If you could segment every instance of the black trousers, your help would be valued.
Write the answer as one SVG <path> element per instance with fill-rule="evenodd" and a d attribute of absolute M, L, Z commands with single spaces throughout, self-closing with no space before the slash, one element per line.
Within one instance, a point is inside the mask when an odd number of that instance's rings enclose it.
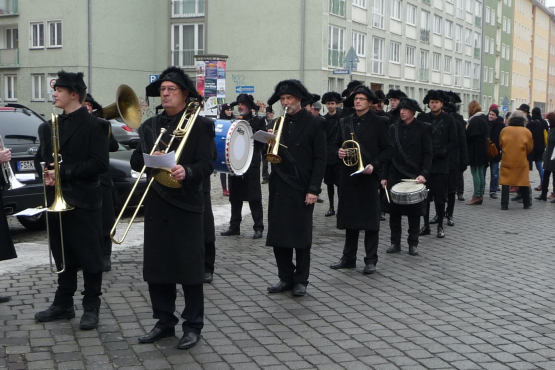
<path fill-rule="evenodd" d="M 253 228 L 256 231 L 264 231 L 263 216 L 263 209 L 261 201 L 249 201 L 249 205 L 254 223 Z M 242 212 L 243 202 L 235 202 L 231 204 L 231 210 L 230 229 L 235 230 L 240 230 L 240 226 L 242 219 Z"/>
<path fill-rule="evenodd" d="M 429 227 L 429 220 L 430 202 L 433 200 L 435 206 L 436 214 L 438 217 L 438 228 L 443 227 L 443 221 L 445 213 L 445 205 L 447 201 L 448 186 L 449 174 L 430 174 L 430 179 L 426 182 L 429 189 L 428 197 L 425 201 L 427 202 L 426 209 L 426 213 L 424 217 L 424 223 L 426 227 Z"/>
<path fill-rule="evenodd" d="M 372 264 L 377 265 L 378 259 L 378 253 L 377 255 L 379 240 L 379 231 L 365 230 L 365 234 L 364 243 L 366 255 L 364 259 L 365 264 Z M 350 229 L 346 229 L 346 235 L 345 244 L 343 252 L 344 259 L 351 261 L 356 261 L 357 257 L 358 241 L 360 230 Z"/>
<path fill-rule="evenodd" d="M 153 318 L 159 319 L 155 326 L 162 329 L 173 328 L 180 320 L 175 316 L 177 292 L 176 288 L 178 284 L 157 284 L 149 283 L 149 292 L 152 304 L 153 314 Z M 203 284 L 195 285 L 182 285 L 185 302 L 185 308 L 180 316 L 185 320 L 182 325 L 184 333 L 191 332 L 199 334 L 204 326 L 204 305 Z"/>
<path fill-rule="evenodd" d="M 60 274 L 58 274 L 58 286 L 55 295 L 53 305 L 67 308 L 73 306 L 73 296 L 77 289 L 77 278 L 78 268 L 74 266 L 66 266 L 66 270 Z M 83 295 L 83 308 L 99 308 L 101 303 L 100 300 L 102 280 L 102 271 L 95 273 L 91 273 L 83 270 L 84 290 L 81 294 Z"/>
<path fill-rule="evenodd" d="M 526 208 L 526 206 L 530 206 L 530 187 L 526 186 L 523 186 L 519 187 L 520 194 L 522 195 L 523 204 Z M 508 206 L 509 202 L 509 192 L 510 186 L 506 185 L 502 185 L 501 192 L 501 205 L 504 206 Z"/>
<path fill-rule="evenodd" d="M 211 242 L 209 243 L 205 243 L 205 273 L 214 273 L 215 259 L 216 252 L 215 247 L 215 242 Z"/>
<path fill-rule="evenodd" d="M 450 170 L 449 175 L 448 186 L 447 203 L 446 214 L 451 215 L 452 217 L 454 210 L 455 204 L 456 194 L 458 190 L 458 178 L 460 171 L 456 170 Z"/>
<path fill-rule="evenodd" d="M 542 184 L 542 190 L 541 195 L 545 197 L 547 196 L 549 189 L 549 184 L 550 176 L 552 176 L 552 172 L 548 170 L 544 170 L 544 174 Z M 555 193 L 555 175 L 553 175 L 553 190 Z"/>
<path fill-rule="evenodd" d="M 268 167 L 269 169 L 269 163 L 265 158 L 266 154 L 265 152 L 261 152 L 262 171 L 262 178 L 264 179 L 268 179 L 269 177 L 269 172 Z"/>
<path fill-rule="evenodd" d="M 390 214 L 391 245 L 401 245 L 402 229 L 402 215 L 398 214 Z M 420 222 L 420 216 L 407 216 L 409 225 L 407 242 L 409 246 L 418 246 L 419 242 Z"/>
<path fill-rule="evenodd" d="M 278 270 L 278 276 L 280 280 L 288 282 L 300 283 L 301 284 L 308 285 L 308 281 L 310 266 L 310 248 L 303 249 L 280 247 L 275 247 L 273 248 Z M 296 257 L 296 264 L 293 263 L 293 251 L 295 251 Z"/>
<path fill-rule="evenodd" d="M 458 171 L 457 176 L 457 189 L 456 193 L 459 195 L 463 195 L 464 193 L 464 172 L 460 171 Z"/>

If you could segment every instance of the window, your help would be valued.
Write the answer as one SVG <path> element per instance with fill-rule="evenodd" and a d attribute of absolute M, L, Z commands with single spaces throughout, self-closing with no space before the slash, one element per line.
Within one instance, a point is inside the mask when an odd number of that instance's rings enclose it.
<path fill-rule="evenodd" d="M 426 11 L 421 11 L 421 29 L 428 30 L 430 29 L 430 13 Z"/>
<path fill-rule="evenodd" d="M 486 36 L 485 39 L 484 47 L 484 51 L 485 53 L 489 53 L 489 37 Z"/>
<path fill-rule="evenodd" d="M 415 52 L 416 48 L 412 46 L 406 46 L 406 50 L 405 63 L 407 66 L 415 66 Z"/>
<path fill-rule="evenodd" d="M 415 25 L 416 19 L 416 7 L 410 4 L 407 4 L 407 16 L 406 23 L 411 25 Z"/>
<path fill-rule="evenodd" d="M 48 47 L 62 47 L 62 22 L 60 21 L 49 21 L 48 23 L 47 21 L 48 27 Z"/>
<path fill-rule="evenodd" d="M 472 44 L 472 30 L 467 28 L 466 30 L 465 28 L 465 44 L 471 46 Z"/>
<path fill-rule="evenodd" d="M 33 74 L 32 77 L 32 100 L 35 101 L 43 101 L 45 100 L 44 93 L 44 75 L 42 74 Z"/>
<path fill-rule="evenodd" d="M 40 22 L 41 23 L 31 23 L 31 44 L 30 48 L 43 48 L 44 46 L 44 23 Z"/>
<path fill-rule="evenodd" d="M 490 21 L 490 8 L 488 7 L 486 7 L 485 19 L 486 23 L 489 23 Z"/>
<path fill-rule="evenodd" d="M 355 32 L 353 32 L 352 37 L 352 45 L 356 52 L 357 56 L 361 57 L 365 57 L 365 55 L 366 35 L 361 33 Z"/>
<path fill-rule="evenodd" d="M 442 18 L 436 15 L 434 15 L 434 26 L 433 30 L 434 34 L 438 34 L 441 35 L 441 28 Z"/>
<path fill-rule="evenodd" d="M 330 7 L 329 12 L 332 14 L 340 16 L 345 17 L 345 0 L 330 0 L 329 5 L 330 3 Z"/>
<path fill-rule="evenodd" d="M 489 82 L 492 83 L 493 81 L 493 68 L 490 68 L 489 71 Z"/>
<path fill-rule="evenodd" d="M 5 96 L 7 101 L 16 101 L 17 99 L 17 76 L 13 75 L 9 75 L 5 76 L 5 88 L 6 92 Z"/>
<path fill-rule="evenodd" d="M 507 33 L 510 34 L 511 32 L 511 23 L 509 19 L 507 21 Z"/>
<path fill-rule="evenodd" d="M 493 54 L 495 53 L 495 40 L 492 38 L 490 38 L 490 53 Z"/>
<path fill-rule="evenodd" d="M 392 42 L 394 41 L 390 42 L 390 52 L 389 61 L 393 63 L 400 63 L 400 50 L 401 44 L 397 42 Z"/>
<path fill-rule="evenodd" d="M 502 28 L 505 33 L 506 31 L 506 25 L 507 19 L 504 15 L 502 23 Z"/>
<path fill-rule="evenodd" d="M 464 11 L 463 4 L 463 0 L 456 0 L 456 17 L 459 18 L 463 19 L 464 17 Z"/>
<path fill-rule="evenodd" d="M 462 53 L 462 51 L 463 27 L 460 25 L 456 25 L 455 32 L 455 51 L 458 53 Z"/>
<path fill-rule="evenodd" d="M 194 66 L 194 55 L 204 53 L 204 24 L 174 24 L 172 27 L 172 61 L 175 66 L 186 66 L 190 67 Z"/>
<path fill-rule="evenodd" d="M 384 1 L 386 0 L 374 0 L 373 11 L 373 27 L 381 29 L 384 29 L 384 14 L 385 6 Z"/>
<path fill-rule="evenodd" d="M 432 66 L 432 70 L 436 71 L 440 71 L 440 67 L 441 55 L 437 53 L 433 53 Z"/>
<path fill-rule="evenodd" d="M 491 12 L 491 25 L 494 25 L 494 27 L 496 22 L 495 15 L 495 11 L 492 7 Z"/>
<path fill-rule="evenodd" d="M 445 37 L 448 38 L 452 38 L 452 34 L 453 22 L 451 21 L 446 20 L 445 23 Z"/>
<path fill-rule="evenodd" d="M 366 9 L 366 0 L 353 0 L 353 6 L 361 7 L 362 8 Z"/>
<path fill-rule="evenodd" d="M 14 29 L 6 29 L 6 48 L 8 49 L 12 49 L 19 48 L 18 41 L 18 29 L 16 28 Z"/>
<path fill-rule="evenodd" d="M 506 59 L 509 60 L 510 60 L 510 52 L 511 50 L 509 46 L 507 44 L 506 53 Z"/>
<path fill-rule="evenodd" d="M 488 71 L 489 71 L 488 67 L 484 67 L 484 82 L 487 82 L 488 80 Z"/>
<path fill-rule="evenodd" d="M 372 73 L 377 74 L 383 74 L 383 68 L 384 46 L 384 39 L 373 37 L 373 43 L 372 66 Z"/>
<path fill-rule="evenodd" d="M 462 78 L 461 79 L 462 71 L 462 60 L 460 59 L 455 59 L 455 68 L 454 72 L 455 76 L 455 80 L 454 82 L 455 86 L 461 86 Z"/>
<path fill-rule="evenodd" d="M 336 67 L 342 67 L 343 63 L 345 48 L 344 41 L 345 29 L 330 25 L 329 28 L 328 58 L 328 65 Z"/>
<path fill-rule="evenodd" d="M 505 58 L 505 48 L 506 50 L 505 44 L 502 44 L 501 51 L 501 56 L 504 60 Z"/>
<path fill-rule="evenodd" d="M 449 56 L 445 56 L 444 65 L 444 72 L 447 73 L 451 73 L 451 64 L 452 58 Z"/>
<path fill-rule="evenodd" d="M 392 19 L 401 20 L 401 0 L 391 0 L 391 17 Z"/>
<path fill-rule="evenodd" d="M 176 18 L 179 17 L 200 17 L 204 16 L 205 10 L 205 0 L 172 0 L 172 17 Z"/>
<path fill-rule="evenodd" d="M 466 77 L 470 77 L 471 75 L 471 69 L 472 65 L 471 62 L 467 61 L 465 61 L 464 76 Z"/>
<path fill-rule="evenodd" d="M 422 80 L 427 81 L 428 79 L 428 70 L 429 66 L 428 57 L 428 51 L 422 50 L 420 52 L 420 72 L 419 79 Z"/>
<path fill-rule="evenodd" d="M 474 8 L 474 0 L 466 0 L 466 10 L 468 13 L 472 13 L 472 12 Z"/>

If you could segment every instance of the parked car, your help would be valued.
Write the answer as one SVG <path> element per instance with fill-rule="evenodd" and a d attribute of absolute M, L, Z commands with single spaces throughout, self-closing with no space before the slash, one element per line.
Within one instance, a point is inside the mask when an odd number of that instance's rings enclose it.
<path fill-rule="evenodd" d="M 112 133 L 115 139 L 121 144 L 129 147 L 130 148 L 135 148 L 139 140 L 139 136 L 137 132 L 133 129 L 125 124 L 121 119 L 112 119 L 110 121 L 112 129 Z"/>
<path fill-rule="evenodd" d="M 28 108 L 17 104 L 0 105 L 0 133 L 7 148 L 11 148 L 12 158 L 10 165 L 17 180 L 26 186 L 17 189 L 3 190 L 2 195 L 6 214 L 11 215 L 28 208 L 35 208 L 44 205 L 44 195 L 42 179 L 40 179 L 34 166 L 34 158 L 39 146 L 38 128 L 45 120 L 42 116 Z M 114 197 L 115 205 L 121 207 L 127 198 L 130 190 L 138 177 L 138 173 L 131 169 L 129 161 L 133 152 L 120 144 L 119 151 L 110 153 L 110 166 L 109 171 L 114 182 Z M 31 230 L 43 230 L 46 226 L 44 214 L 31 217 L 18 217 L 19 222 L 25 227 Z M 142 176 L 136 192 L 130 202 L 130 206 L 136 206 L 146 187 L 146 176 Z"/>

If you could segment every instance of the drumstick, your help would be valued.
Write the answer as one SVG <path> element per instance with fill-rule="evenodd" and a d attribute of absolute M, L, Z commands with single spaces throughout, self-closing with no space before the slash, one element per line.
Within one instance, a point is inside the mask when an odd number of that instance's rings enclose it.
<path fill-rule="evenodd" d="M 385 193 L 389 204 L 390 202 L 391 204 L 390 199 L 388 193 L 387 186 L 384 187 Z"/>

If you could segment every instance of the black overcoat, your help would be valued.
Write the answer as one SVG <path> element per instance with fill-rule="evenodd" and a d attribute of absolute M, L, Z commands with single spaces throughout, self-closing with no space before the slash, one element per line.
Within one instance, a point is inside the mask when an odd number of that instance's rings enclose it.
<path fill-rule="evenodd" d="M 543 165 L 544 170 L 549 170 L 547 171 L 555 172 L 555 160 L 551 160 L 551 157 L 555 148 L 555 129 L 552 128 L 549 130 L 547 146 L 545 152 L 544 150 Z"/>
<path fill-rule="evenodd" d="M 488 158 L 489 163 L 500 163 L 502 155 L 501 152 L 501 148 L 499 142 L 501 130 L 506 127 L 502 117 L 498 117 L 495 121 L 488 121 L 489 134 L 488 136 L 491 141 L 496 145 L 498 152 L 497 156 L 492 158 Z"/>
<path fill-rule="evenodd" d="M 213 172 L 214 140 L 210 132 L 208 118 L 198 117 L 193 125 L 181 156 L 177 163 L 183 166 L 186 172 L 186 177 L 180 188 L 173 189 L 160 184 L 154 180 L 146 199 L 144 228 L 145 232 L 144 247 L 143 278 L 149 283 L 195 285 L 204 283 L 204 233 L 203 229 L 204 207 L 203 180 Z M 175 122 L 181 117 L 181 113 L 173 117 L 168 117 L 165 112 L 145 121 L 139 129 L 140 141 L 131 158 L 131 165 L 134 170 L 140 171 L 144 165 L 143 154 L 150 152 L 162 126 L 174 127 L 175 123 L 167 123 L 168 118 Z M 171 148 L 177 147 L 179 140 L 176 140 Z M 149 182 L 151 172 L 147 170 Z"/>
<path fill-rule="evenodd" d="M 61 189 L 65 201 L 76 209 L 61 213 L 62 219 L 64 248 L 67 266 L 72 267 L 81 266 L 85 272 L 96 273 L 103 269 L 102 245 L 102 194 L 100 180 L 100 176 L 108 170 L 109 161 L 108 146 L 108 127 L 106 122 L 90 114 L 84 106 L 71 113 L 59 115 L 59 151 L 62 157 L 60 168 Z M 51 122 L 40 124 L 38 131 L 40 140 L 40 145 L 35 158 L 35 167 L 42 178 L 40 162 L 53 163 L 52 151 Z M 48 213 L 49 220 L 50 242 L 57 267 L 61 269 L 61 242 L 58 213 Z M 53 198 L 54 187 L 47 186 L 47 196 L 50 204 Z"/>
<path fill-rule="evenodd" d="M 449 174 L 449 160 L 450 154 L 458 150 L 457 128 L 453 117 L 445 112 L 441 112 L 436 116 L 431 112 L 418 115 L 418 120 L 432 124 L 432 138 L 433 158 L 431 170 L 430 174 Z"/>
<path fill-rule="evenodd" d="M 242 176 L 229 176 L 229 200 L 231 203 L 247 201 L 262 201 L 260 166 L 261 162 L 261 153 L 265 144 L 254 140 L 254 151 L 251 163 L 247 171 Z M 264 118 L 249 114 L 242 117 L 242 119 L 250 123 L 253 134 L 259 130 L 266 131 L 266 122 Z"/>
<path fill-rule="evenodd" d="M 214 216 L 213 213 L 211 199 L 211 181 L 210 176 L 206 176 L 203 180 L 202 184 L 204 196 L 204 213 L 203 220 L 204 242 L 205 244 L 215 242 L 216 239 L 215 234 Z M 206 120 L 208 130 L 211 134 L 214 141 L 215 133 L 215 126 L 213 120 Z M 213 161 L 217 161 L 218 153 L 215 142 L 214 144 Z"/>
<path fill-rule="evenodd" d="M 487 152 L 488 129 L 487 119 L 487 115 L 481 113 L 477 113 L 469 119 L 466 131 L 467 145 L 468 149 L 469 165 L 472 166 L 481 166 L 488 163 Z"/>
<path fill-rule="evenodd" d="M 420 175 L 429 180 L 433 154 L 432 147 L 432 128 L 430 124 L 415 119 L 407 126 L 400 120 L 389 127 L 389 134 L 393 143 L 393 152 L 392 159 L 384 165 L 383 169 L 382 178 L 387 180 L 387 188 L 390 193 L 392 187 L 403 179 L 411 178 L 414 179 Z M 382 199 L 382 210 L 388 213 L 415 216 L 423 216 L 426 211 L 426 201 L 411 205 L 401 205 L 391 202 L 390 204 L 384 196 Z M 400 144 L 408 160 L 403 155 L 399 149 Z"/>
<path fill-rule="evenodd" d="M 351 140 L 351 133 L 354 132 L 354 139 L 360 145 L 362 158 L 363 166 L 372 165 L 374 169 L 372 175 L 360 174 L 352 176 L 350 175 L 357 170 L 358 164 L 354 166 L 347 166 L 341 161 L 341 171 L 337 217 L 337 228 L 342 229 L 370 230 L 379 231 L 380 221 L 380 199 L 379 192 L 381 176 L 380 172 L 384 164 L 391 160 L 393 148 L 389 132 L 389 123 L 372 111 L 368 112 L 360 117 L 356 116 L 351 116 L 341 119 L 337 136 L 334 145 L 336 156 L 338 151 L 346 140 Z"/>
<path fill-rule="evenodd" d="M 455 171 L 468 166 L 468 155 L 466 138 L 465 129 L 465 123 L 461 115 L 457 114 L 453 114 L 454 119 L 457 132 L 458 148 L 450 153 L 449 158 L 449 171 Z"/>
<path fill-rule="evenodd" d="M 282 157 L 282 162 L 278 164 L 272 164 L 272 171 L 269 178 L 268 232 L 265 246 L 295 248 L 310 248 L 312 243 L 312 220 L 314 205 L 305 205 L 306 193 L 317 195 L 321 193 L 321 186 L 326 164 L 326 146 L 325 129 L 318 119 L 305 109 L 301 109 L 294 116 L 287 115 L 284 123 L 281 143 L 287 147 L 280 146 L 278 154 Z"/>
<path fill-rule="evenodd" d="M 533 119 L 525 126 L 531 131 L 534 142 L 534 147 L 532 152 L 529 156 L 529 160 L 534 162 L 543 160 L 543 156 L 545 149 L 545 133 L 548 129 L 548 127 L 544 120 Z"/>
<path fill-rule="evenodd" d="M 333 116 L 328 113 L 324 116 L 325 122 L 326 139 L 327 151 L 326 162 L 327 166 L 334 165 L 339 163 L 339 159 L 337 156 L 336 151 L 334 151 L 334 145 L 338 130 L 339 121 L 341 118 L 341 110 L 338 108 L 336 112 Z"/>
<path fill-rule="evenodd" d="M 10 234 L 9 228 L 4 209 L 3 199 L 0 192 L 0 261 L 9 260 L 9 259 L 18 258 L 14 247 L 13 241 Z M 5 186 L 3 176 L 0 175 L 0 191 L 4 184 Z"/>

